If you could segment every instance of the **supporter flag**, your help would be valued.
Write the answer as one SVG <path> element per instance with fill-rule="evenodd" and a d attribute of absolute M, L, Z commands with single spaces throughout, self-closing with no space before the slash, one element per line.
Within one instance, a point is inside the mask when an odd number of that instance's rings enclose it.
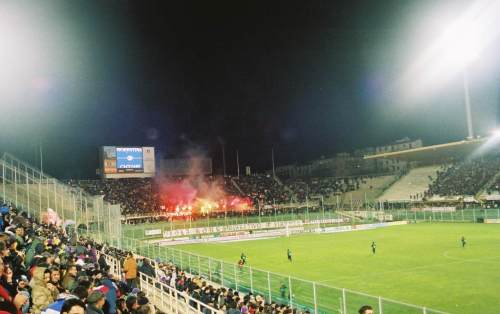
<path fill-rule="evenodd" d="M 51 224 L 55 225 L 60 226 L 62 221 L 61 220 L 58 215 L 53 209 L 49 208 L 48 208 L 46 214 L 45 212 L 42 216 L 42 221 L 47 224 Z"/>

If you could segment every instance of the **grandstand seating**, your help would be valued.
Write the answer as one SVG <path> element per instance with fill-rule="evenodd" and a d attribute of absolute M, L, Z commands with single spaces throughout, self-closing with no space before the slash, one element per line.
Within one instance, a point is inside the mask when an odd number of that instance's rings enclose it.
<path fill-rule="evenodd" d="M 342 202 L 345 207 L 349 207 L 349 203 L 353 200 L 353 202 L 357 204 L 367 202 L 373 203 L 384 191 L 388 187 L 397 180 L 397 177 L 393 175 L 384 175 L 386 176 L 381 176 L 365 178 L 360 182 L 358 189 L 349 192 L 343 193 L 342 198 Z"/>
<path fill-rule="evenodd" d="M 240 190 L 244 191 L 244 196 L 250 197 L 253 200 L 254 206 L 258 206 L 259 202 L 261 204 L 286 203 L 290 202 L 292 195 L 288 189 L 278 181 L 270 174 L 253 174 L 255 175 L 235 177 L 234 180 L 237 184 Z"/>
<path fill-rule="evenodd" d="M 436 180 L 429 185 L 429 189 L 425 192 L 427 197 L 438 196 L 474 196 L 484 188 L 489 185 L 496 187 L 496 183 L 491 181 L 500 170 L 500 157 L 490 156 L 478 159 L 470 160 L 443 167 L 438 171 Z"/>
<path fill-rule="evenodd" d="M 379 198 L 380 201 L 400 201 L 421 200 L 424 196 L 425 191 L 427 191 L 429 185 L 437 176 L 437 172 L 440 168 L 440 166 L 427 166 L 425 167 L 416 168 L 411 170 L 399 180 L 390 186 Z"/>

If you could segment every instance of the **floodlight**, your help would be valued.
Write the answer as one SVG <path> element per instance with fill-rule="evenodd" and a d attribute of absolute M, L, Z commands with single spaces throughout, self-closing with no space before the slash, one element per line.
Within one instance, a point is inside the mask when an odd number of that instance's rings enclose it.
<path fill-rule="evenodd" d="M 450 25 L 443 33 L 438 44 L 442 50 L 442 55 L 445 60 L 451 64 L 460 65 L 465 65 L 477 59 L 481 50 L 482 50 L 481 36 L 484 32 L 480 28 L 478 21 L 471 20 L 470 18 L 464 17 L 465 18 L 459 19 Z"/>

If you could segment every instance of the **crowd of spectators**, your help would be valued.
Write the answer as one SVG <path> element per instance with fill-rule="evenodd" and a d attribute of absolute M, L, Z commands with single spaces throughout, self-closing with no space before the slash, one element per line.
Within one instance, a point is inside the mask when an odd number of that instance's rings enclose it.
<path fill-rule="evenodd" d="M 94 180 L 72 181 L 69 182 L 70 185 L 77 185 L 93 195 L 104 195 L 104 200 L 112 204 L 121 204 L 122 214 L 145 213 L 159 211 L 161 207 L 157 187 L 153 179 L 149 178 L 132 178 L 130 179 L 120 179 Z"/>
<path fill-rule="evenodd" d="M 302 312 L 303 311 L 292 310 L 288 304 L 268 303 L 262 295 L 250 293 L 244 294 L 230 288 L 220 287 L 216 287 L 206 281 L 200 276 L 191 276 L 187 274 L 172 263 L 160 263 L 156 269 L 156 278 L 160 281 L 181 292 L 181 296 L 188 300 L 187 296 L 200 301 L 209 306 L 229 314 L 254 313 L 267 313 L 271 314 L 276 313 L 309 313 L 308 311 Z M 214 277 L 221 276 L 216 271 Z"/>
<path fill-rule="evenodd" d="M 499 175 L 497 176 L 496 176 L 491 184 L 488 188 L 486 192 L 489 194 L 498 193 L 500 193 L 500 175 Z"/>
<path fill-rule="evenodd" d="M 4 204 L 0 210 L 0 274 L 0 312 L 13 314 L 40 313 L 50 314 L 54 313 L 77 314 L 154 314 L 155 310 L 144 293 L 138 289 L 134 289 L 135 279 L 126 283 L 109 273 L 109 268 L 103 256 L 98 253 L 103 248 L 91 239 L 79 238 L 74 234 L 54 225 L 40 224 L 27 217 L 26 213 L 17 213 L 17 209 Z M 125 276 L 132 276 L 134 272 L 127 272 Z"/>
<path fill-rule="evenodd" d="M 255 209 L 262 208 L 267 205 L 298 203 L 304 203 L 308 196 L 324 196 L 351 191 L 358 189 L 363 179 L 359 178 L 336 178 L 330 177 L 286 179 L 283 183 L 278 179 L 269 174 L 256 174 L 237 177 L 226 176 L 221 179 L 210 175 L 196 181 L 202 180 L 205 185 L 218 184 L 226 195 L 247 197 L 252 201 L 252 205 Z M 153 213 L 164 212 L 166 207 L 162 198 L 160 184 L 154 178 L 134 178 L 132 179 L 118 179 L 96 180 L 69 181 L 68 184 L 82 188 L 91 195 L 104 195 L 104 200 L 112 204 L 120 204 L 123 215 L 149 214 Z M 159 182 L 181 182 L 187 179 L 184 177 L 173 177 Z"/>
<path fill-rule="evenodd" d="M 294 194 L 270 174 L 255 174 L 253 175 L 235 177 L 234 179 L 243 192 L 245 196 L 249 197 L 253 202 L 254 206 L 257 207 L 260 205 L 273 204 L 290 203 Z"/>
<path fill-rule="evenodd" d="M 310 313 L 291 308 L 288 304 L 268 303 L 262 295 L 248 293 L 244 294 L 232 289 L 213 285 L 198 275 L 188 274 L 173 263 L 156 259 L 153 266 L 149 260 L 119 249 L 100 244 L 89 238 L 79 238 L 73 233 L 52 225 L 40 224 L 27 217 L 26 213 L 17 214 L 15 208 L 4 206 L 0 209 L 3 225 L 0 229 L 0 313 L 23 314 L 56 314 L 161 314 L 150 302 L 147 295 L 139 289 L 138 274 L 143 273 L 177 290 L 178 297 L 195 308 L 194 299 L 228 314 L 257 313 L 275 314 Z M 121 261 L 124 277 L 112 275 L 103 253 L 107 254 Z M 202 313 L 211 314 L 210 308 L 202 306 Z M 212 276 L 221 276 L 216 271 Z M 283 303 L 288 303 L 285 294 Z M 165 288 L 162 293 L 169 293 Z"/>
<path fill-rule="evenodd" d="M 363 180 L 362 178 L 346 178 L 324 177 L 309 178 L 290 178 L 285 180 L 284 183 L 294 194 L 297 201 L 302 202 L 306 201 L 306 197 L 317 196 L 329 196 L 336 193 L 344 193 L 358 189 Z"/>
<path fill-rule="evenodd" d="M 431 197 L 435 195 L 444 196 L 473 196 L 481 190 L 500 170 L 500 157 L 485 157 L 485 158 L 470 160 L 450 165 L 443 165 L 437 173 L 437 178 L 429 185 L 429 189 L 425 193 L 425 197 Z"/>

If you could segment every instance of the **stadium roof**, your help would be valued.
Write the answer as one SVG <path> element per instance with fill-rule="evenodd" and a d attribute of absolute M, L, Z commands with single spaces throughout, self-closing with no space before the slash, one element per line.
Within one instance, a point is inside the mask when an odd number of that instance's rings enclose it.
<path fill-rule="evenodd" d="M 448 158 L 465 157 L 470 155 L 478 150 L 485 142 L 488 138 L 478 138 L 480 139 L 466 140 L 442 144 L 427 146 L 405 150 L 364 156 L 364 159 L 386 159 L 391 158 L 406 161 L 434 161 L 448 159 Z"/>

